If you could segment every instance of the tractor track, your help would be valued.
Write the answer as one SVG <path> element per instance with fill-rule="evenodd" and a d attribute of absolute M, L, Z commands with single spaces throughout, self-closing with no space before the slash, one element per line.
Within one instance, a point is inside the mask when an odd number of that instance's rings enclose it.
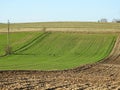
<path fill-rule="evenodd" d="M 111 53 L 108 57 L 101 61 L 93 64 L 83 65 L 85 66 L 78 67 L 74 69 L 59 71 L 0 71 L 0 90 L 4 90 L 8 89 L 13 90 L 50 90 L 120 90 L 120 35 L 119 35 L 115 45 Z"/>

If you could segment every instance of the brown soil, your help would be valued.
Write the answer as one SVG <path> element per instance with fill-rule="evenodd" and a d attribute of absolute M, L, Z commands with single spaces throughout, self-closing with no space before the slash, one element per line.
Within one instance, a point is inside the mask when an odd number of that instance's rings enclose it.
<path fill-rule="evenodd" d="M 117 40 L 114 48 L 110 55 L 105 59 L 100 62 L 94 64 L 86 65 L 73 69 L 69 70 L 59 71 L 0 71 L 0 90 L 12 89 L 17 90 L 120 90 L 120 35 Z"/>

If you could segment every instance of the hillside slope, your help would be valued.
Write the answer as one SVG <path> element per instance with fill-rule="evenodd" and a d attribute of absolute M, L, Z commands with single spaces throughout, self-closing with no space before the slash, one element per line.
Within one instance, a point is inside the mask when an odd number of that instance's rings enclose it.
<path fill-rule="evenodd" d="M 72 90 L 70 89 L 77 90 L 120 90 L 120 63 L 119 65 L 120 59 L 120 38 L 119 36 L 113 49 L 113 50 L 109 56 L 102 61 L 98 63 L 94 64 L 85 65 L 74 69 L 59 71 L 0 71 L 1 84 L 0 89 L 8 89 L 8 87 L 12 89 L 24 89 L 49 90 Z"/>
<path fill-rule="evenodd" d="M 8 56 L 1 58 L 0 67 L 1 70 L 60 70 L 78 67 L 78 66 L 90 63 L 93 63 L 98 61 L 108 56 L 112 49 L 114 45 L 116 39 L 116 35 L 112 34 L 86 34 L 66 32 L 65 33 L 61 32 L 47 32 L 37 36 L 37 38 L 35 38 L 29 41 L 28 43 L 20 45 L 21 47 L 16 49 L 13 55 Z"/>

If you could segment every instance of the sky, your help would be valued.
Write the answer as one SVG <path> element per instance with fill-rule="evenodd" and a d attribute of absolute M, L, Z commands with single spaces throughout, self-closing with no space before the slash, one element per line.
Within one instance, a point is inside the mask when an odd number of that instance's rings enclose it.
<path fill-rule="evenodd" d="M 120 19 L 120 0 L 0 0 L 0 22 L 7 22 L 8 18 L 11 22 L 44 22 L 61 21 L 94 21 L 92 22 L 97 21 L 102 18 L 105 18 L 109 20 L 110 21 L 113 19 Z"/>

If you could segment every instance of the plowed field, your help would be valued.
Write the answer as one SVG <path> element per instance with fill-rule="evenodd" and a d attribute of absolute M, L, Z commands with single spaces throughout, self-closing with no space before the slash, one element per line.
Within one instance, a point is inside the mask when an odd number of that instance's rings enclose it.
<path fill-rule="evenodd" d="M 73 69 L 63 70 L 50 71 L 32 70 L 29 71 L 25 70 L 8 70 L 7 72 L 8 67 L 2 67 L 2 66 L 6 66 L 5 63 L 1 64 L 2 69 L 3 68 L 7 68 L 6 71 L 0 71 L 0 90 L 120 90 L 120 35 L 119 35 L 112 51 L 108 57 L 108 52 L 106 48 L 107 54 L 106 56 L 104 52 L 104 57 L 100 58 L 103 60 L 97 60 L 99 61 L 92 64 L 90 64 L 84 65 Z M 40 44 L 34 46 L 34 44 L 31 45 L 18 50 L 17 50 L 15 54 L 30 54 L 32 53 L 27 53 L 33 50 L 39 46 Z M 109 25 L 104 27 L 109 29 L 108 26 L 112 27 L 114 26 Z M 38 52 L 37 51 L 32 54 L 38 54 Z M 100 44 L 103 44 L 102 39 L 98 39 L 101 40 L 102 40 Z M 101 53 L 106 49 L 104 48 L 102 52 L 98 54 L 103 54 Z M 45 54 L 47 54 L 49 55 L 46 50 Z M 15 67 L 19 66 L 15 64 L 14 67 Z M 81 44 L 77 42 L 78 46 Z M 27 63 L 25 64 L 28 64 L 30 68 L 30 66 L 32 66 Z M 109 42 L 107 40 L 107 38 L 105 42 Z M 53 47 L 51 45 L 51 51 Z M 21 45 L 18 44 L 19 48 Z M 76 50 L 79 48 L 76 46 L 77 47 L 76 49 L 74 48 Z M 96 44 L 97 47 L 99 44 Z M 59 51 L 59 48 L 56 49 Z M 71 51 L 74 53 L 74 50 Z M 22 63 L 20 60 L 19 63 Z M 97 42 L 93 39 L 93 41 Z M 42 48 L 43 50 L 46 48 Z M 91 48 L 91 50 L 95 50 L 93 49 Z M 55 52 L 54 50 L 51 52 Z M 89 55 L 88 51 L 87 54 L 88 55 Z M 28 59 L 32 59 L 31 57 Z M 13 57 L 10 61 L 12 61 Z M 37 64 L 34 65 L 34 66 L 36 65 L 37 68 Z M 54 44 L 55 43 L 51 44 L 54 45 Z M 53 56 L 55 55 L 53 54 L 52 54 Z M 30 48 L 32 49 L 27 49 Z M 2 51 L 1 54 L 3 53 Z M 64 63 L 66 62 L 61 62 Z"/>
<path fill-rule="evenodd" d="M 75 69 L 68 70 L 62 71 L 1 71 L 0 74 L 0 89 L 4 89 L 2 90 L 9 88 L 19 90 L 17 89 L 22 89 L 27 90 L 25 89 L 32 90 L 30 89 L 39 90 L 119 90 L 120 88 L 120 63 L 119 65 L 120 59 L 120 37 L 118 37 L 114 48 L 112 52 L 109 57 L 100 62 L 93 64 L 82 66 Z"/>

